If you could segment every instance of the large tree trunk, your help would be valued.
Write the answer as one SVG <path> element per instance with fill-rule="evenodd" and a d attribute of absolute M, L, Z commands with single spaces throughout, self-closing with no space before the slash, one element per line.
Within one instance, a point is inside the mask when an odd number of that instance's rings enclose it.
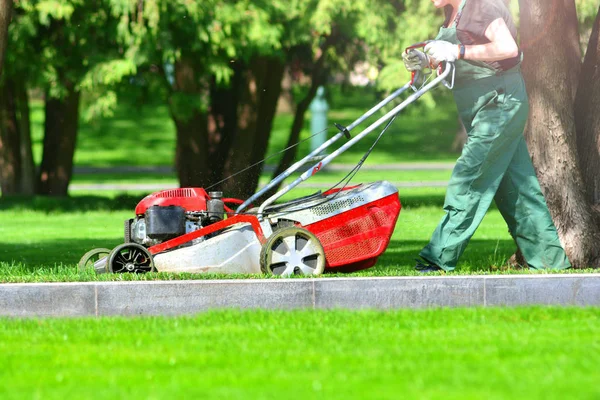
<path fill-rule="evenodd" d="M 284 71 L 284 63 L 278 58 L 257 57 L 253 59 L 246 73 L 246 80 L 237 111 L 237 118 L 238 130 L 227 163 L 227 174 L 237 173 L 259 162 L 264 158 L 272 128 L 273 123 L 281 90 Z M 245 170 L 234 178 L 224 183 L 223 187 L 228 196 L 246 198 L 253 194 L 257 187 L 261 169 L 257 167 Z"/>
<path fill-rule="evenodd" d="M 575 105 L 575 120 L 577 128 L 577 146 L 579 154 L 579 163 L 583 176 L 588 202 L 595 206 L 600 206 L 600 75 L 600 7 L 593 27 L 582 70 Z"/>
<path fill-rule="evenodd" d="M 232 146 L 238 133 L 238 108 L 242 89 L 245 83 L 245 65 L 240 62 L 235 62 L 232 67 L 234 72 L 229 85 L 219 85 L 214 77 L 211 83 L 210 98 L 209 131 L 210 163 L 214 179 L 214 190 L 222 190 L 225 182 L 221 181 L 223 177 L 225 169 L 229 166 L 228 159 Z"/>
<path fill-rule="evenodd" d="M 11 84 L 4 81 L 0 88 L 0 187 L 3 196 L 19 194 L 21 171 L 20 142 L 20 135 L 18 125 L 16 108 L 16 100 Z"/>
<path fill-rule="evenodd" d="M 78 129 L 80 93 L 72 82 L 65 82 L 66 94 L 61 98 L 52 98 L 47 92 L 45 102 L 45 117 L 44 130 L 43 153 L 38 182 L 37 193 L 41 195 L 58 196 L 66 196 L 68 192 L 68 187 L 72 176 L 73 162 Z"/>
<path fill-rule="evenodd" d="M 31 149 L 30 127 L 28 98 L 24 81 L 15 80 L 3 84 L 0 90 L 0 185 L 3 195 L 34 195 L 35 179 L 35 171 Z"/>
<path fill-rule="evenodd" d="M 12 14 L 12 8 L 13 0 L 0 0 L 0 77 L 2 72 L 4 59 L 5 54 L 8 40 L 8 26 L 9 26 Z"/>
<path fill-rule="evenodd" d="M 521 40 L 524 53 L 523 73 L 527 84 L 531 109 L 526 137 L 535 168 L 562 243 L 574 267 L 600 266 L 600 231 L 594 220 L 590 204 L 586 201 L 583 181 L 578 164 L 573 105 L 581 66 L 575 5 L 573 0 L 520 0 L 521 16 Z"/>
<path fill-rule="evenodd" d="M 184 58 L 175 63 L 175 79 L 174 90 L 169 99 L 169 105 L 170 113 L 175 125 L 177 137 L 176 144 L 176 158 L 175 163 L 180 186 L 208 186 L 212 180 L 209 167 L 208 114 L 193 103 L 201 98 L 203 89 L 198 83 L 198 77 L 191 61 Z"/>

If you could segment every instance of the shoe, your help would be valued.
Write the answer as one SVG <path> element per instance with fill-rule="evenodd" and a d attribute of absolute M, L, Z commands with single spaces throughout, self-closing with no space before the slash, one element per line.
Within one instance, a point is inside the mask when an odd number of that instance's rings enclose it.
<path fill-rule="evenodd" d="M 426 260 L 422 259 L 416 259 L 417 263 L 414 269 L 420 273 L 425 274 L 429 273 L 441 271 L 444 270 L 440 267 Z"/>

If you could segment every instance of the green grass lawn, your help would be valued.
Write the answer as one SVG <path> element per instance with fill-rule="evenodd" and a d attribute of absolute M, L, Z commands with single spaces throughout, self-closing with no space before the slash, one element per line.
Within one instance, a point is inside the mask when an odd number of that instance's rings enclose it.
<path fill-rule="evenodd" d="M 38 198 L 22 200 L 14 199 L 0 199 L 0 235 L 3 239 L 0 245 L 0 282 L 65 281 L 95 280 L 216 278 L 216 276 L 160 274 L 138 275 L 105 275 L 81 274 L 77 272 L 76 264 L 81 256 L 90 249 L 100 247 L 112 248 L 123 241 L 123 221 L 132 217 L 134 207 L 144 194 L 120 194 L 108 192 L 102 196 L 83 194 L 66 199 Z M 426 243 L 442 215 L 444 189 L 429 189 L 402 189 L 400 194 L 403 207 L 394 233 L 387 251 L 380 257 L 376 266 L 368 270 L 344 276 L 381 276 L 414 275 L 414 261 L 420 250 Z M 516 248 L 497 209 L 491 209 L 467 249 L 461 261 L 457 274 L 489 273 L 527 273 L 527 271 L 507 269 L 506 262 Z M 307 195 L 308 191 L 295 191 L 295 196 Z"/>
<path fill-rule="evenodd" d="M 191 317 L 163 318 L 37 319 L 0 319 L 0 398 L 5 399 L 155 399 L 178 398 L 219 399 L 529 399 L 596 399 L 600 397 L 600 340 L 600 308 L 498 308 L 494 309 L 436 309 L 417 311 L 250 311 L 214 311 Z"/>

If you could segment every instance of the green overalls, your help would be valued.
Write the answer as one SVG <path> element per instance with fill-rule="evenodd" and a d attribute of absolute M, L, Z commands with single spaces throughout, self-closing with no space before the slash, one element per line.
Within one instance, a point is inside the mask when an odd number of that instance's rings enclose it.
<path fill-rule="evenodd" d="M 507 71 L 497 71 L 483 62 L 459 60 L 455 63 L 456 77 L 453 93 L 460 117 L 468 133 L 468 139 L 454 168 L 447 190 L 444 207 L 445 214 L 432 236 L 430 243 L 420 252 L 420 256 L 448 271 L 453 270 L 470 239 L 481 222 L 492 201 L 495 201 L 529 267 L 535 269 L 565 269 L 571 266 L 560 242 L 533 167 L 523 134 L 529 111 L 528 98 L 519 65 Z M 442 27 L 436 39 L 459 44 L 456 28 L 467 0 L 462 0 L 455 23 L 449 28 Z"/>

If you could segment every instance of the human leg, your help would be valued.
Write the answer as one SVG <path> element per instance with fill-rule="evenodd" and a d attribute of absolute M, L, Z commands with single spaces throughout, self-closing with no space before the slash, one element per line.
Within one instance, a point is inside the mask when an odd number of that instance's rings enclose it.
<path fill-rule="evenodd" d="M 484 217 L 494 197 L 500 183 L 517 147 L 518 142 L 515 137 L 522 136 L 519 131 L 516 135 L 512 125 L 515 113 L 504 110 L 492 103 L 478 112 L 462 154 L 457 161 L 448 186 L 444 207 L 445 214 L 435 230 L 428 245 L 420 252 L 420 256 L 448 271 L 453 270 L 472 236 Z"/>
<path fill-rule="evenodd" d="M 502 180 L 495 197 L 496 204 L 508 225 L 511 234 L 515 240 L 530 268 L 537 269 L 565 269 L 570 267 L 571 265 L 561 244 L 542 192 L 530 158 L 524 137 L 519 143 L 512 160 Z"/>

